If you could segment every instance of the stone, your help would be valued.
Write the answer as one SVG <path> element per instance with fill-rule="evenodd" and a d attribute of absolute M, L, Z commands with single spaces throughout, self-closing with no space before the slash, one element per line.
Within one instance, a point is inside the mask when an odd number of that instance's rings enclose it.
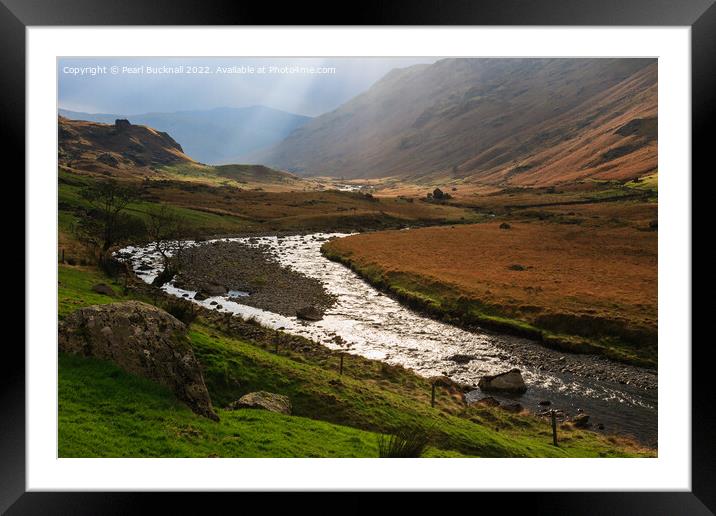
<path fill-rule="evenodd" d="M 499 227 L 499 229 L 508 230 L 506 229 L 511 229 L 511 225 L 507 223 L 501 223 Z"/>
<path fill-rule="evenodd" d="M 92 286 L 91 289 L 93 292 L 105 295 L 112 297 L 116 297 L 116 292 L 108 285 L 103 283 L 99 283 Z"/>
<path fill-rule="evenodd" d="M 59 325 L 59 348 L 62 352 L 111 361 L 128 373 L 147 378 L 168 388 L 195 413 L 214 420 L 219 419 L 213 409 L 211 400 L 199 366 L 186 335 L 186 326 L 170 314 L 154 306 L 136 301 L 82 307 L 66 317 Z"/>
<path fill-rule="evenodd" d="M 448 360 L 452 361 L 459 364 L 466 364 L 475 359 L 476 358 L 474 355 L 456 354 L 449 357 L 448 356 Z"/>
<path fill-rule="evenodd" d="M 523 412 L 524 408 L 520 403 L 514 402 L 512 403 L 507 403 L 503 405 L 501 405 L 501 408 L 509 412 L 516 413 Z"/>
<path fill-rule="evenodd" d="M 226 295 L 227 291 L 226 287 L 216 284 L 204 284 L 200 290 L 203 293 L 208 297 Z"/>
<path fill-rule="evenodd" d="M 584 413 L 581 413 L 574 417 L 572 423 L 573 421 L 574 426 L 578 428 L 587 428 L 590 426 L 589 421 L 589 415 L 588 415 Z"/>
<path fill-rule="evenodd" d="M 515 368 L 507 372 L 496 375 L 490 375 L 484 376 L 479 380 L 478 385 L 479 388 L 484 391 L 503 391 L 517 393 L 522 393 L 526 392 L 527 388 L 522 376 L 520 370 Z"/>
<path fill-rule="evenodd" d="M 318 321 L 322 319 L 322 315 L 320 311 L 314 306 L 309 306 L 297 310 L 296 315 L 299 319 L 310 321 Z"/>
<path fill-rule="evenodd" d="M 489 397 L 484 397 L 480 399 L 476 402 L 477 404 L 491 407 L 495 407 L 500 405 L 500 402 L 493 397 L 487 396 Z"/>
<path fill-rule="evenodd" d="M 291 415 L 291 405 L 290 400 L 287 396 L 263 391 L 258 391 L 244 395 L 238 400 L 230 404 L 226 409 L 233 410 L 246 408 L 261 409 L 284 414 Z"/>

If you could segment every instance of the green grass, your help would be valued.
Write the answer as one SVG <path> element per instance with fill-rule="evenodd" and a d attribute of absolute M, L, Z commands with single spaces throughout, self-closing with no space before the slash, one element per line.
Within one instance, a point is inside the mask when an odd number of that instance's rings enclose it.
<path fill-rule="evenodd" d="M 78 308 L 89 305 L 98 304 L 104 304 L 118 301 L 117 298 L 93 292 L 91 287 L 99 283 L 104 283 L 110 285 L 116 293 L 122 292 L 122 285 L 106 277 L 94 268 L 64 266 L 60 265 L 58 270 L 59 274 L 58 285 L 58 315 L 61 319 Z"/>
<path fill-rule="evenodd" d="M 59 358 L 59 457 L 356 457 L 377 456 L 377 436 L 373 433 L 305 418 L 248 409 L 233 411 L 217 410 L 221 420 L 217 423 L 194 414 L 174 398 L 170 391 L 147 380 L 129 375 L 110 363 L 61 354 Z"/>
<path fill-rule="evenodd" d="M 465 407 L 444 391 L 439 392 L 437 407 L 430 408 L 430 383 L 410 371 L 355 356 L 347 356 L 344 376 L 337 376 L 337 355 L 320 346 L 309 352 L 297 348 L 281 349 L 277 355 L 269 340 L 229 336 L 205 322 L 193 325 L 189 337 L 221 421 L 216 423 L 191 413 L 165 389 L 122 372 L 111 364 L 84 358 L 61 356 L 59 365 L 60 455 L 65 456 L 272 456 L 355 456 L 376 457 L 378 434 L 392 433 L 406 427 L 423 427 L 433 435 L 426 456 L 535 457 L 603 457 L 654 454 L 592 432 L 562 429 L 560 448 L 551 447 L 549 423 L 533 416 L 522 416 L 487 407 Z M 61 315 L 80 306 L 117 300 L 89 291 L 94 282 L 109 282 L 97 272 L 77 267 L 59 266 L 59 302 Z M 222 408 L 247 392 L 265 390 L 290 396 L 294 416 L 286 416 L 251 410 L 227 411 Z"/>
<path fill-rule="evenodd" d="M 181 219 L 186 228 L 187 234 L 192 235 L 234 233 L 251 229 L 255 225 L 243 218 L 230 215 L 222 215 L 174 205 L 167 204 L 169 211 Z M 58 193 L 58 201 L 60 206 L 58 223 L 59 229 L 69 232 L 83 210 L 88 210 L 92 207 L 80 194 L 81 190 L 93 181 L 92 179 L 62 171 L 58 173 L 60 178 Z M 127 206 L 126 212 L 141 219 L 146 223 L 149 221 L 149 212 L 159 204 L 146 201 L 136 201 Z"/>

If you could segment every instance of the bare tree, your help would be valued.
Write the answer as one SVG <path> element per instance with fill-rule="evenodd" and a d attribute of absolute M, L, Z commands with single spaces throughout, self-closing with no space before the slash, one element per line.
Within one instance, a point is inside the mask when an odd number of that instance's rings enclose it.
<path fill-rule="evenodd" d="M 164 205 L 151 208 L 147 213 L 148 217 L 148 233 L 156 250 L 162 257 L 164 268 L 155 281 L 159 285 L 171 280 L 179 270 L 182 253 L 186 246 L 185 242 L 180 238 L 186 233 L 184 220 L 173 210 Z"/>
<path fill-rule="evenodd" d="M 112 179 L 91 184 L 80 191 L 80 196 L 86 200 L 91 207 L 84 216 L 78 218 L 72 225 L 72 231 L 76 239 L 83 244 L 95 258 L 99 266 L 107 273 L 112 276 L 116 274 L 118 269 L 118 263 L 110 256 L 109 251 L 114 244 L 126 239 L 142 239 L 146 231 L 143 220 L 126 212 L 127 207 L 138 195 L 138 191 L 131 186 L 121 185 Z"/>
<path fill-rule="evenodd" d="M 88 238 L 96 242 L 104 255 L 117 241 L 121 236 L 120 225 L 124 221 L 121 216 L 122 213 L 132 201 L 137 200 L 138 192 L 136 188 L 127 185 L 123 185 L 112 179 L 94 183 L 81 190 L 80 195 L 90 204 L 97 214 L 92 223 L 87 222 L 84 226 L 85 232 Z"/>

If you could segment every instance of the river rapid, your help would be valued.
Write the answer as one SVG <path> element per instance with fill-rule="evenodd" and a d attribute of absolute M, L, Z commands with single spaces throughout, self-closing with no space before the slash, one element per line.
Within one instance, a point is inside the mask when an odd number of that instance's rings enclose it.
<path fill-rule="evenodd" d="M 657 371 L 617 363 L 598 356 L 567 354 L 549 349 L 527 339 L 485 331 L 468 331 L 421 315 L 375 289 L 346 267 L 325 258 L 320 252 L 321 245 L 328 239 L 348 236 L 340 233 L 304 235 L 248 237 L 221 239 L 268 250 L 271 256 L 283 266 L 320 281 L 337 300 L 320 321 L 308 322 L 241 304 L 241 296 L 215 296 L 199 301 L 192 299 L 196 292 L 178 288 L 172 283 L 165 284 L 161 289 L 172 295 L 189 299 L 207 308 L 256 320 L 265 326 L 308 338 L 331 348 L 389 363 L 402 365 L 426 377 L 445 375 L 458 382 L 476 386 L 481 376 L 504 372 L 515 367 L 521 370 L 529 389 L 525 394 L 506 397 L 489 393 L 500 401 L 516 401 L 535 414 L 545 409 L 539 402 L 551 401 L 549 408 L 557 408 L 572 416 L 581 411 L 589 414 L 593 428 L 612 434 L 629 435 L 650 446 L 657 445 Z M 152 245 L 144 247 L 129 246 L 117 252 L 118 258 L 129 261 L 136 274 L 150 284 L 161 269 L 161 258 Z M 468 401 L 474 401 L 486 395 L 476 388 L 467 394 Z M 214 241 L 190 242 L 184 246 L 205 245 Z"/>

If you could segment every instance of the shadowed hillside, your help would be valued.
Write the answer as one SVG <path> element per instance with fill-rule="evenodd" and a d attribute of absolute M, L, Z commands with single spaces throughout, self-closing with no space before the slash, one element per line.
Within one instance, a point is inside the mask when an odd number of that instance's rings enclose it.
<path fill-rule="evenodd" d="M 587 178 L 622 179 L 642 176 L 656 170 L 657 63 L 648 59 L 444 59 L 432 65 L 421 65 L 393 70 L 366 92 L 331 112 L 316 118 L 292 133 L 285 141 L 254 158 L 267 164 L 307 175 L 330 175 L 351 178 L 371 178 L 391 176 L 516 185 L 547 185 Z"/>
<path fill-rule="evenodd" d="M 182 163 L 193 163 L 194 161 L 184 153 L 182 147 L 168 134 L 144 126 L 132 125 L 127 120 L 118 119 L 113 125 L 81 121 L 73 121 L 59 116 L 58 140 L 59 144 L 59 160 L 60 164 L 91 171 L 101 171 L 111 169 L 128 171 Z"/>

